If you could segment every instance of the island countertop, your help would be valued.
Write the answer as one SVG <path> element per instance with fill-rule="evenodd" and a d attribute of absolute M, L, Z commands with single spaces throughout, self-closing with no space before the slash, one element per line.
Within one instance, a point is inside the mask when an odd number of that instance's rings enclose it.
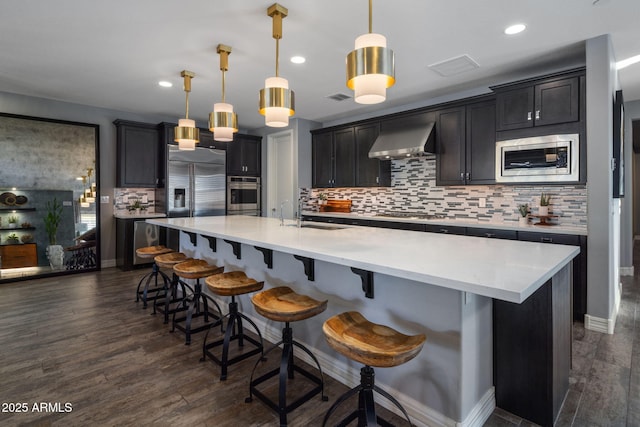
<path fill-rule="evenodd" d="M 541 243 L 494 239 L 344 225 L 337 229 L 299 228 L 289 219 L 283 227 L 278 219 L 273 218 L 242 216 L 212 216 L 212 217 L 146 219 L 149 223 L 198 234 L 237 242 L 379 273 L 515 303 L 521 303 L 577 255 L 580 247 Z"/>

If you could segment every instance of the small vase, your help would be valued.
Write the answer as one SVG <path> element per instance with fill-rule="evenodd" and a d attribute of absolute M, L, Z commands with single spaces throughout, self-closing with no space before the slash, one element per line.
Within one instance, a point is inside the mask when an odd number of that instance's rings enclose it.
<path fill-rule="evenodd" d="M 528 217 L 521 217 L 523 216 L 519 217 L 519 226 L 524 226 L 528 225 Z"/>
<path fill-rule="evenodd" d="M 49 245 L 46 249 L 46 253 L 52 270 L 59 270 L 63 268 L 64 264 L 64 250 L 62 245 Z"/>
<path fill-rule="evenodd" d="M 17 224 L 15 223 L 9 223 L 8 226 L 8 228 L 13 229 L 17 228 Z"/>
<path fill-rule="evenodd" d="M 549 207 L 547 206 L 540 206 L 539 209 L 539 215 L 542 216 L 548 216 L 549 212 Z"/>

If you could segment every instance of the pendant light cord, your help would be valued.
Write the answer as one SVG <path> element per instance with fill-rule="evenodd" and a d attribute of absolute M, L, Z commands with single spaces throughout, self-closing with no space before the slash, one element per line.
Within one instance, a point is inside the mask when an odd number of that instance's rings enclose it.
<path fill-rule="evenodd" d="M 275 76 L 278 77 L 279 77 L 279 38 L 276 38 L 276 65 Z"/>
<path fill-rule="evenodd" d="M 372 0 L 369 0 L 369 33 L 372 33 Z"/>
<path fill-rule="evenodd" d="M 222 101 L 223 103 L 227 102 L 225 100 L 226 96 L 225 91 L 225 70 L 222 70 Z"/>
<path fill-rule="evenodd" d="M 188 119 L 189 117 L 189 93 L 190 92 L 186 91 L 186 98 L 185 115 L 185 119 Z"/>

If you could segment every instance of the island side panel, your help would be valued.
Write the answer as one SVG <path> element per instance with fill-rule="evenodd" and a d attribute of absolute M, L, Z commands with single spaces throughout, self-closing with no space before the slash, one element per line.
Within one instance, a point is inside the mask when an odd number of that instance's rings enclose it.
<path fill-rule="evenodd" d="M 218 238 L 216 252 L 211 251 L 208 240 L 198 235 L 197 245 L 193 246 L 185 234 L 181 233 L 181 250 L 187 255 L 201 258 L 218 265 L 224 265 L 226 271 L 242 270 L 255 279 L 265 281 L 265 289 L 284 285 L 317 299 L 329 299 L 327 311 L 315 317 L 293 324 L 295 338 L 309 346 L 320 361 L 325 373 L 352 387 L 359 382 L 360 365 L 338 354 L 327 345 L 322 332 L 322 323 L 331 316 L 349 310 L 357 310 L 373 322 L 389 325 L 406 334 L 424 333 L 427 338 L 424 348 L 416 358 L 403 365 L 387 369 L 376 369 L 376 383 L 396 397 L 416 419 L 426 425 L 432 425 L 443 418 L 460 423 L 466 415 L 461 406 L 462 397 L 480 394 L 474 390 L 486 381 L 470 377 L 491 372 L 491 359 L 479 358 L 487 365 L 466 374 L 469 378 L 463 378 L 461 347 L 462 335 L 462 294 L 457 291 L 381 274 L 374 274 L 375 299 L 365 298 L 359 275 L 352 273 L 349 267 L 320 261 L 315 261 L 315 281 L 309 281 L 304 273 L 303 264 L 290 254 L 273 251 L 273 269 L 268 269 L 263 260 L 263 254 L 250 245 L 241 245 L 242 259 L 237 259 L 228 243 Z M 272 342 L 280 338 L 282 325 L 264 319 L 255 313 L 248 294 L 238 298 L 240 309 L 259 325 L 266 338 Z M 467 312 L 466 322 L 476 322 L 478 318 Z M 225 308 L 228 301 L 214 296 Z M 466 389 L 465 384 L 475 384 L 472 392 Z M 484 390 L 492 388 L 490 380 Z M 485 326 L 490 330 L 490 317 Z"/>
<path fill-rule="evenodd" d="M 543 426 L 552 426 L 567 392 L 571 353 L 571 303 L 572 267 L 570 262 L 520 305 L 494 299 L 494 379 L 496 391 L 496 405 L 507 411 Z"/>

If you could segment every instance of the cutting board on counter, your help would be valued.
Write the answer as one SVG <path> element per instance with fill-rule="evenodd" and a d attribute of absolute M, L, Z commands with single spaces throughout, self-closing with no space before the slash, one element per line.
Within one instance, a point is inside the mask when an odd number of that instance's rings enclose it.
<path fill-rule="evenodd" d="M 338 212 L 347 213 L 351 212 L 352 201 L 348 199 L 345 200 L 341 199 L 328 199 L 326 204 L 320 206 L 319 212 Z"/>

